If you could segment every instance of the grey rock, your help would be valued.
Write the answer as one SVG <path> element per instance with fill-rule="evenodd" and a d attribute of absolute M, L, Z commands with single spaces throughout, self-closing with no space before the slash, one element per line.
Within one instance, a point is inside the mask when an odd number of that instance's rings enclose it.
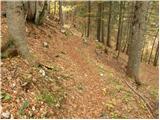
<path fill-rule="evenodd" d="M 1 116 L 2 114 L 2 118 L 7 119 L 9 119 L 11 115 L 10 112 L 6 111 L 7 112 L 2 112 Z"/>

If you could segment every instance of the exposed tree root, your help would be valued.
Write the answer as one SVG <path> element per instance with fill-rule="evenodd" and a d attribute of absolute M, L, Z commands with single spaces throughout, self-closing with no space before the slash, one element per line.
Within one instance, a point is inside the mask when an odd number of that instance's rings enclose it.
<path fill-rule="evenodd" d="M 138 96 L 140 97 L 145 104 L 146 107 L 149 113 L 152 117 L 152 118 L 156 118 L 156 117 L 153 111 L 151 106 L 147 100 L 146 101 L 145 97 L 142 96 L 144 95 L 142 95 L 136 90 L 124 79 L 122 80 L 121 78 L 121 81 L 126 83 L 129 88 Z"/>
<path fill-rule="evenodd" d="M 18 54 L 18 52 L 15 46 L 11 40 L 8 41 L 8 42 L 1 47 L 1 58 L 3 59 L 4 58 L 17 56 Z"/>

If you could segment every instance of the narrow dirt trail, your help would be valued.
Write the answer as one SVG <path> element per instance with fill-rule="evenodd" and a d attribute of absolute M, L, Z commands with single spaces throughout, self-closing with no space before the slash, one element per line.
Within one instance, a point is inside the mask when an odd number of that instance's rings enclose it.
<path fill-rule="evenodd" d="M 64 84 L 68 90 L 67 92 L 68 98 L 67 96 L 66 102 L 63 106 L 63 110 L 60 113 L 61 118 L 100 118 L 105 112 L 105 118 L 111 117 L 114 118 L 131 118 L 129 117 L 143 118 L 150 117 L 145 115 L 148 113 L 142 102 L 140 101 L 138 97 L 134 95 L 127 86 L 118 79 L 122 79 L 121 76 L 116 76 L 116 71 L 112 67 L 107 65 L 105 61 L 102 61 L 97 58 L 95 51 L 95 45 L 87 45 L 83 43 L 82 39 L 75 36 L 71 36 L 68 40 L 64 41 L 63 45 L 63 49 L 66 54 L 64 58 L 56 61 L 55 60 L 56 64 L 61 64 L 67 72 L 72 74 L 72 80 L 66 81 L 65 80 Z M 99 66 L 103 71 L 99 72 Z"/>
<path fill-rule="evenodd" d="M 65 49 L 68 57 L 69 57 L 67 63 L 70 62 L 70 68 L 74 71 L 74 75 L 73 80 L 70 80 L 68 84 L 73 84 L 68 87 L 69 90 L 68 95 L 68 97 L 66 103 L 63 107 L 64 107 L 63 116 L 65 118 L 99 118 L 102 113 L 104 106 L 103 102 L 104 103 L 105 103 L 106 97 L 103 93 L 102 89 L 104 88 L 104 81 L 101 80 L 100 76 L 97 72 L 95 65 L 89 64 L 87 60 L 80 54 L 84 54 L 81 48 L 83 48 L 83 44 L 81 40 L 81 39 L 76 40 L 77 39 L 76 37 L 72 37 L 71 40 L 64 45 L 64 51 Z M 79 49 L 77 48 L 82 47 Z M 66 66 L 63 67 L 66 69 L 68 69 L 64 67 Z"/>

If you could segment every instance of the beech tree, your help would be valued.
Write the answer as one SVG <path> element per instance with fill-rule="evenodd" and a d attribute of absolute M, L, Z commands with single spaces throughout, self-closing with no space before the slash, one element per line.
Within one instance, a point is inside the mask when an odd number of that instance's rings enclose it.
<path fill-rule="evenodd" d="M 31 21 L 38 25 L 43 23 L 47 15 L 48 11 L 48 7 L 49 5 L 47 1 L 26 1 L 28 2 L 23 2 L 25 13 L 26 11 L 27 20 Z"/>
<path fill-rule="evenodd" d="M 28 62 L 34 65 L 36 64 L 36 61 L 30 53 L 28 47 L 27 48 L 26 33 L 25 29 L 26 31 L 25 25 L 26 19 L 38 25 L 42 24 L 44 21 L 47 15 L 48 10 L 47 12 L 48 5 L 47 1 L 26 1 L 28 2 L 20 1 L 8 1 L 7 3 L 7 7 L 6 11 L 8 28 L 9 34 L 9 39 L 7 43 L 5 45 L 1 47 L 2 57 L 7 57 L 11 55 L 14 55 L 18 52 L 23 57 L 28 60 Z"/>
<path fill-rule="evenodd" d="M 15 47 L 16 47 L 18 52 L 22 55 L 22 57 L 26 58 L 29 61 L 27 62 L 33 63 L 33 60 L 31 54 L 30 55 L 29 50 L 27 46 L 25 31 L 25 16 L 24 11 L 23 4 L 24 3 L 16 1 L 18 2 L 7 2 L 7 21 L 9 33 L 9 43 L 12 43 L 12 41 Z M 12 45 L 8 45 L 9 48 Z"/>
<path fill-rule="evenodd" d="M 140 1 L 136 1 L 134 8 L 134 12 L 132 24 L 132 34 L 130 43 L 131 43 L 129 47 L 130 47 L 129 50 L 129 56 L 127 68 L 127 72 L 128 76 L 129 76 L 135 79 L 136 84 L 138 85 L 142 84 L 141 83 L 139 79 L 140 64 L 141 60 L 141 51 L 143 46 L 144 34 L 146 19 L 145 20 L 147 11 L 148 3 L 147 1 L 144 2 Z"/>

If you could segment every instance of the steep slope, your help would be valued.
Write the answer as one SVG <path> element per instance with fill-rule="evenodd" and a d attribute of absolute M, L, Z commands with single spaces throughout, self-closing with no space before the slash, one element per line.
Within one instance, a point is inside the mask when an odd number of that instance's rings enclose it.
<path fill-rule="evenodd" d="M 17 118 L 151 118 L 145 106 L 139 97 L 136 96 L 126 85 L 121 79 L 128 79 L 125 75 L 125 67 L 126 63 L 121 57 L 118 61 L 112 56 L 116 53 L 109 53 L 107 56 L 99 46 L 101 44 L 90 39 L 86 42 L 80 37 L 80 33 L 74 28 L 69 28 L 69 30 L 62 31 L 56 22 L 49 20 L 43 25 L 38 27 L 27 23 L 27 34 L 28 44 L 31 51 L 38 59 L 42 63 L 52 69 L 40 68 L 31 68 L 25 60 L 18 56 L 13 58 L 4 59 L 1 64 L 2 68 L 2 92 L 5 93 L 2 100 L 2 110 L 4 114 L 8 110 L 12 117 Z M 142 65 L 143 73 L 147 75 L 142 75 L 143 79 L 144 85 L 140 90 L 144 94 L 151 98 L 151 102 L 157 99 L 158 93 L 158 72 L 157 68 L 152 67 L 152 77 L 150 71 L 149 66 Z M 3 19 L 5 23 L 1 26 L 6 28 L 5 19 Z M 2 35 L 7 36 L 7 32 L 4 31 Z M 150 94 L 153 89 L 153 95 Z M 71 33 L 70 29 L 74 29 Z M 132 85 L 132 79 L 130 82 Z"/>

